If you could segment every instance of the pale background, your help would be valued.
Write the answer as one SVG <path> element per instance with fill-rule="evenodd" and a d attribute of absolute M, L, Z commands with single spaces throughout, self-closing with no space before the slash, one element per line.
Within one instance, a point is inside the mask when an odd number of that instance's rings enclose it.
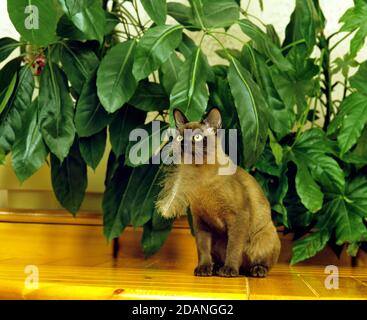
<path fill-rule="evenodd" d="M 38 172 L 21 186 L 11 168 L 11 159 L 8 157 L 6 166 L 0 166 L 0 208 L 12 208 L 17 209 L 21 208 L 34 209 L 62 209 L 51 192 L 50 170 L 47 164 Z M 264 0 L 264 6 L 265 10 L 261 13 L 257 0 L 252 0 L 249 8 L 251 13 L 267 23 L 273 24 L 283 39 L 285 29 L 295 5 L 295 0 Z M 92 211 L 100 211 L 100 205 L 101 195 L 104 189 L 104 179 L 107 155 L 107 151 L 104 158 L 96 172 L 89 170 L 89 185 L 87 195 L 82 207 L 83 210 Z M 327 36 L 339 30 L 340 26 L 338 22 L 341 16 L 347 8 L 353 5 L 353 0 L 320 0 L 321 5 L 327 18 L 327 26 L 326 30 Z M 7 13 L 6 0 L 0 0 L 0 38 L 7 36 L 8 37 L 19 38 L 17 32 L 11 24 Z M 212 52 L 219 48 L 211 42 L 205 42 L 205 51 L 210 57 L 210 63 L 222 61 Z M 347 40 L 345 45 L 340 46 L 335 51 L 335 55 L 341 56 L 348 51 L 349 44 Z M 359 62 L 365 60 L 367 56 L 365 48 L 358 57 Z M 230 39 L 228 40 L 223 39 L 227 46 L 232 47 L 236 47 L 236 43 L 232 43 Z M 242 7 L 246 8 L 249 0 L 242 0 Z M 230 30 L 238 36 L 238 29 Z M 339 40 L 336 36 L 334 41 Z"/>

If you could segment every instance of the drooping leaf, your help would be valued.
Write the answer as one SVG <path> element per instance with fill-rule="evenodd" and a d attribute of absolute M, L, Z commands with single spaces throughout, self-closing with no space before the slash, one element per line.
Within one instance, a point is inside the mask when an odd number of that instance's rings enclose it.
<path fill-rule="evenodd" d="M 145 10 L 153 21 L 158 25 L 164 25 L 166 20 L 167 12 L 167 5 L 166 0 L 142 0 L 141 2 Z"/>
<path fill-rule="evenodd" d="M 306 49 L 305 53 L 306 55 L 311 53 L 316 43 L 316 37 L 321 26 L 322 26 L 322 22 L 318 13 L 317 9 L 313 0 L 296 0 L 296 6 L 294 11 L 292 14 L 290 22 L 286 29 L 286 37 L 283 46 L 287 46 L 297 41 L 301 40 L 305 40 L 306 44 Z"/>
<path fill-rule="evenodd" d="M 84 84 L 90 77 L 98 65 L 99 61 L 95 53 L 91 49 L 81 45 L 80 43 L 65 43 L 62 47 L 60 59 L 64 69 L 69 81 L 78 94 L 80 94 Z"/>
<path fill-rule="evenodd" d="M 99 132 L 109 124 L 110 124 L 114 117 L 114 115 L 108 114 L 101 104 L 98 97 L 97 92 L 96 79 L 96 71 L 86 82 L 84 85 L 79 98 L 77 102 L 76 108 L 75 119 L 74 119 L 77 132 L 80 137 L 89 137 L 94 135 Z"/>
<path fill-rule="evenodd" d="M 148 112 L 153 111 L 160 111 L 169 109 L 169 98 L 161 85 L 156 83 L 145 81 L 141 81 L 136 92 L 132 98 L 129 102 L 130 104 L 138 109 Z"/>
<path fill-rule="evenodd" d="M 97 168 L 104 154 L 106 146 L 107 132 L 106 128 L 101 131 L 89 137 L 80 138 L 79 143 L 80 152 L 82 157 L 88 166 L 90 166 L 94 171 Z"/>
<path fill-rule="evenodd" d="M 294 68 L 294 71 L 284 72 L 280 71 L 277 67 L 272 67 L 272 74 L 273 82 L 280 96 L 288 108 L 292 110 L 296 104 L 299 114 L 303 111 L 305 107 L 307 97 L 313 96 L 316 84 L 314 77 L 317 75 L 319 70 L 312 59 L 306 59 L 304 55 L 305 45 L 300 45 L 292 49 L 288 55 L 288 58 L 291 62 Z"/>
<path fill-rule="evenodd" d="M 193 17 L 195 26 L 202 28 L 200 29 L 215 28 L 225 28 L 230 26 L 236 22 L 239 18 L 239 7 L 235 0 L 231 0 L 212 1 L 210 0 L 189 0 L 191 7 Z"/>
<path fill-rule="evenodd" d="M 88 37 L 81 31 L 77 28 L 68 16 L 68 15 L 64 14 L 60 19 L 57 26 L 57 35 L 65 39 L 68 39 L 78 41 L 86 41 Z"/>
<path fill-rule="evenodd" d="M 121 233 L 130 222 L 130 210 L 124 210 L 124 206 L 120 207 L 120 203 L 126 200 L 124 192 L 129 183 L 131 175 L 132 169 L 121 164 L 124 161 L 118 158 L 112 161 L 111 166 L 115 167 L 115 170 L 107 172 L 112 174 L 108 177 L 106 177 L 106 189 L 103 196 L 102 206 L 103 210 L 103 215 L 104 235 L 109 240 L 119 237 Z"/>
<path fill-rule="evenodd" d="M 6 107 L 0 115 L 0 147 L 6 154 L 10 151 L 18 133 L 21 129 L 23 124 L 23 116 L 27 109 L 31 107 L 33 91 L 34 89 L 34 81 L 32 71 L 28 66 L 24 66 L 19 72 L 18 81 L 13 94 Z"/>
<path fill-rule="evenodd" d="M 146 118 L 146 113 L 133 107 L 129 105 L 125 105 L 117 114 L 116 117 L 111 124 L 109 130 L 112 149 L 117 157 L 125 153 L 129 141 L 130 132 L 143 124 Z"/>
<path fill-rule="evenodd" d="M 87 167 L 83 159 L 80 154 L 78 144 L 76 141 L 71 148 L 69 153 L 62 163 L 60 161 L 55 155 L 51 154 L 51 177 L 53 189 L 56 197 L 62 206 L 74 215 L 78 212 L 84 198 L 87 186 Z"/>
<path fill-rule="evenodd" d="M 246 19 L 241 19 L 238 23 L 244 33 L 253 40 L 254 43 L 257 50 L 266 57 L 270 59 L 279 69 L 285 71 L 289 71 L 293 69 L 292 65 L 283 55 L 279 47 L 274 44 L 269 36 L 253 23 Z"/>
<path fill-rule="evenodd" d="M 148 163 L 150 159 L 154 156 L 159 156 L 159 152 L 161 148 L 161 142 L 162 133 L 168 128 L 167 124 L 156 121 L 146 125 L 142 127 L 141 136 L 136 137 L 135 136 L 136 140 L 130 141 L 126 149 L 126 165 L 134 167 L 140 166 Z"/>
<path fill-rule="evenodd" d="M 348 32 L 357 31 L 351 41 L 350 46 L 350 52 L 352 56 L 356 56 L 365 43 L 365 39 L 367 35 L 367 23 L 366 19 L 367 13 L 367 2 L 363 0 L 355 0 L 353 6 L 345 12 L 345 14 L 341 17 L 340 21 L 343 25 L 340 31 L 343 32 Z"/>
<path fill-rule="evenodd" d="M 120 109 L 133 95 L 137 87 L 137 82 L 132 73 L 134 57 L 137 54 L 136 49 L 136 42 L 132 40 L 128 40 L 113 47 L 107 54 L 102 61 L 97 74 L 97 82 L 98 96 L 103 106 L 107 112 L 112 113 Z"/>
<path fill-rule="evenodd" d="M 253 80 L 248 71 L 243 68 L 237 60 L 232 59 L 228 73 L 228 79 L 235 102 L 240 123 L 244 148 L 244 158 L 245 166 L 249 167 L 255 163 L 264 148 L 267 136 L 268 124 L 268 106 L 258 86 Z"/>
<path fill-rule="evenodd" d="M 13 39 L 8 37 L 5 37 L 0 39 L 0 62 L 4 61 L 5 59 L 9 57 L 9 56 L 20 44 L 19 42 Z"/>
<path fill-rule="evenodd" d="M 18 75 L 16 72 L 13 76 L 12 74 L 11 80 L 8 86 L 2 91 L 1 90 L 0 101 L 0 116 L 2 112 L 3 112 L 9 101 L 10 100 L 15 88 L 17 81 Z"/>
<path fill-rule="evenodd" d="M 67 81 L 65 76 L 59 67 L 51 62 L 49 62 L 42 74 L 40 82 L 39 105 L 39 121 L 43 138 L 51 152 L 62 162 L 69 152 L 74 140 L 75 134 L 75 129 L 73 120 L 74 116 L 74 106 L 68 90 Z"/>
<path fill-rule="evenodd" d="M 185 4 L 174 2 L 168 2 L 167 4 L 167 8 L 168 14 L 172 17 L 178 22 L 186 27 L 190 26 L 190 27 L 195 25 L 194 16 L 192 11 L 190 7 L 183 5 Z"/>
<path fill-rule="evenodd" d="M 341 121 L 341 128 L 337 138 L 341 153 L 344 154 L 351 149 L 353 145 L 355 145 L 361 135 L 364 128 L 367 122 L 367 103 L 366 96 L 362 94 L 358 93 L 353 93 L 345 99 L 340 107 L 341 112 L 334 121 Z"/>
<path fill-rule="evenodd" d="M 195 43 L 194 40 L 184 33 L 182 35 L 182 40 L 178 48 L 178 51 L 187 59 L 196 51 L 198 47 Z"/>
<path fill-rule="evenodd" d="M 42 46 L 46 46 L 57 40 L 56 31 L 57 24 L 60 16 L 60 8 L 57 0 L 51 0 L 47 1 L 41 0 L 8 0 L 7 5 L 9 16 L 13 24 L 22 37 L 24 39 L 34 45 Z"/>
<path fill-rule="evenodd" d="M 106 22 L 106 16 L 104 11 L 102 7 L 101 1 L 97 0 L 59 0 L 60 3 L 64 12 L 70 19 L 79 30 L 86 36 L 88 40 L 98 40 L 101 44 L 104 38 Z"/>
<path fill-rule="evenodd" d="M 133 72 L 136 80 L 138 81 L 147 77 L 154 71 L 158 69 L 170 56 L 175 48 L 176 49 L 181 41 L 182 37 L 182 31 L 183 27 L 179 25 L 174 26 L 170 25 L 165 25 L 163 26 L 157 26 L 148 30 L 140 40 L 135 53 Z"/>
<path fill-rule="evenodd" d="M 179 73 L 183 63 L 178 57 L 176 53 L 177 52 L 173 52 L 167 60 L 167 61 L 163 63 L 160 70 L 161 70 L 160 75 L 160 82 L 163 86 L 166 92 L 166 93 L 170 94 L 171 93 L 174 86 L 177 82 L 179 78 Z"/>
<path fill-rule="evenodd" d="M 206 109 L 208 100 L 208 91 L 206 85 L 207 74 L 206 73 L 206 65 L 200 48 L 198 48 L 189 59 L 186 60 L 179 74 L 179 79 L 173 88 L 170 99 L 171 105 L 171 111 L 176 108 L 182 111 L 190 121 L 195 121 L 200 120 Z"/>
<path fill-rule="evenodd" d="M 44 144 L 38 122 L 37 107 L 37 100 L 35 100 L 31 108 L 28 109 L 24 117 L 24 124 L 22 132 L 16 140 L 12 149 L 12 166 L 18 178 L 21 182 L 25 181 L 35 173 L 45 162 L 48 152 L 46 145 Z"/>
<path fill-rule="evenodd" d="M 367 61 L 366 61 L 359 65 L 359 68 L 357 72 L 357 73 L 352 76 L 349 80 L 352 88 L 354 88 L 359 92 L 365 94 L 367 97 L 367 88 L 366 84 L 367 72 Z M 358 64 L 353 64 L 350 66 L 358 66 Z"/>
<path fill-rule="evenodd" d="M 5 155 L 4 151 L 0 149 L 0 165 L 4 165 L 5 163 Z"/>
<path fill-rule="evenodd" d="M 144 255 L 146 257 L 152 256 L 154 254 L 158 251 L 159 251 L 167 239 L 171 231 L 172 226 L 171 225 L 168 227 L 164 229 L 155 229 L 152 222 L 150 221 L 144 225 L 144 229 L 141 241 L 141 243 Z M 159 214 L 155 212 L 153 214 L 157 215 Z"/>

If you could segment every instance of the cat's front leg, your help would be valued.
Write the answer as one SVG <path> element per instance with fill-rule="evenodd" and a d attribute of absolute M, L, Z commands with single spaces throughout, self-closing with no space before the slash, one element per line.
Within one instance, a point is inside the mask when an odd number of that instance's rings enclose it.
<path fill-rule="evenodd" d="M 218 275 L 224 277 L 235 277 L 239 275 L 239 270 L 243 260 L 243 255 L 245 242 L 247 238 L 248 232 L 248 215 L 246 212 L 242 212 L 234 218 L 227 221 L 227 233 L 228 239 L 226 251 L 225 265 L 218 270 Z"/>
<path fill-rule="evenodd" d="M 212 242 L 212 236 L 210 232 L 201 226 L 200 222 L 194 218 L 195 237 L 198 255 L 198 264 L 194 271 L 194 276 L 213 276 L 213 262 L 211 254 Z"/>

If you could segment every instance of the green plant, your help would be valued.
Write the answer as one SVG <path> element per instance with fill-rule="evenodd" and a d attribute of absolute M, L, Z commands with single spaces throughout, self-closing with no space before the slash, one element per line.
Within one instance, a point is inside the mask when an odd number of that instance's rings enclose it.
<path fill-rule="evenodd" d="M 110 240 L 119 236 L 128 224 L 144 228 L 142 243 L 144 254 L 149 255 L 159 250 L 169 233 L 173 221 L 163 221 L 153 208 L 163 168 L 157 165 L 132 166 L 126 156 L 134 144 L 128 140 L 131 129 L 141 127 L 151 130 L 150 125 L 145 123 L 147 112 L 154 112 L 164 129 L 169 125 L 169 113 L 179 107 L 191 121 L 200 119 L 208 107 L 217 106 L 222 110 L 224 128 L 236 128 L 240 131 L 239 156 L 241 165 L 253 173 L 267 193 L 277 222 L 295 234 L 292 263 L 296 263 L 314 255 L 330 243 L 337 252 L 347 243 L 349 255 L 356 255 L 360 245 L 367 240 L 365 221 L 367 214 L 367 126 L 367 62 L 359 64 L 355 59 L 366 38 L 367 0 L 357 0 L 341 19 L 342 29 L 333 35 L 325 36 L 325 19 L 317 0 L 298 0 L 282 44 L 272 25 L 267 25 L 241 8 L 236 0 L 189 0 L 189 6 L 174 2 L 141 0 L 141 4 L 151 19 L 146 23 L 141 22 L 138 1 L 62 0 L 31 0 L 40 15 L 39 29 L 26 29 L 24 9 L 31 3 L 25 0 L 8 0 L 8 12 L 13 23 L 21 35 L 21 42 L 7 38 L 0 39 L 0 61 L 5 60 L 14 49 L 21 47 L 21 55 L 7 63 L 0 72 L 0 162 L 4 161 L 6 154 L 12 153 L 12 165 L 20 181 L 24 181 L 40 168 L 49 155 L 54 191 L 59 202 L 74 215 L 79 210 L 87 185 L 86 165 L 96 169 L 106 148 L 107 135 L 112 146 L 105 181 L 106 187 L 103 202 L 105 236 Z M 227 61 L 212 67 L 203 51 L 203 41 L 208 37 L 222 48 L 216 53 Z M 351 35 L 356 30 L 348 55 L 333 60 L 333 51 L 346 37 L 335 43 L 334 38 L 340 34 Z M 238 44 L 237 49 L 226 48 L 220 40 L 228 36 Z M 244 41 L 229 31 L 236 26 L 251 40 Z M 150 131 L 152 135 L 140 143 L 148 146 L 155 132 Z M 175 19 L 176 23 L 165 25 L 167 15 Z M 337 87 L 342 87 L 342 98 L 336 99 Z M 357 73 L 349 79 L 350 70 L 357 67 Z M 154 152 L 152 145 L 146 158 L 151 158 Z M 341 73 L 343 81 L 335 80 Z"/>

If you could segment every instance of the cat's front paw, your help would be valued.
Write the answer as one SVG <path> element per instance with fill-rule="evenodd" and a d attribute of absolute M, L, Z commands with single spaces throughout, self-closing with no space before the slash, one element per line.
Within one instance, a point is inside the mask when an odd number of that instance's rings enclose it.
<path fill-rule="evenodd" d="M 267 276 L 268 271 L 268 267 L 258 264 L 260 265 L 255 265 L 251 267 L 250 271 L 250 275 L 253 277 L 263 278 Z"/>
<path fill-rule="evenodd" d="M 194 273 L 195 276 L 199 276 L 203 277 L 212 276 L 213 274 L 213 265 L 211 264 L 206 264 L 204 265 L 199 265 L 195 268 Z"/>
<path fill-rule="evenodd" d="M 218 270 L 218 275 L 222 277 L 235 277 L 239 276 L 239 270 L 231 266 L 226 266 L 226 265 L 222 267 Z"/>

